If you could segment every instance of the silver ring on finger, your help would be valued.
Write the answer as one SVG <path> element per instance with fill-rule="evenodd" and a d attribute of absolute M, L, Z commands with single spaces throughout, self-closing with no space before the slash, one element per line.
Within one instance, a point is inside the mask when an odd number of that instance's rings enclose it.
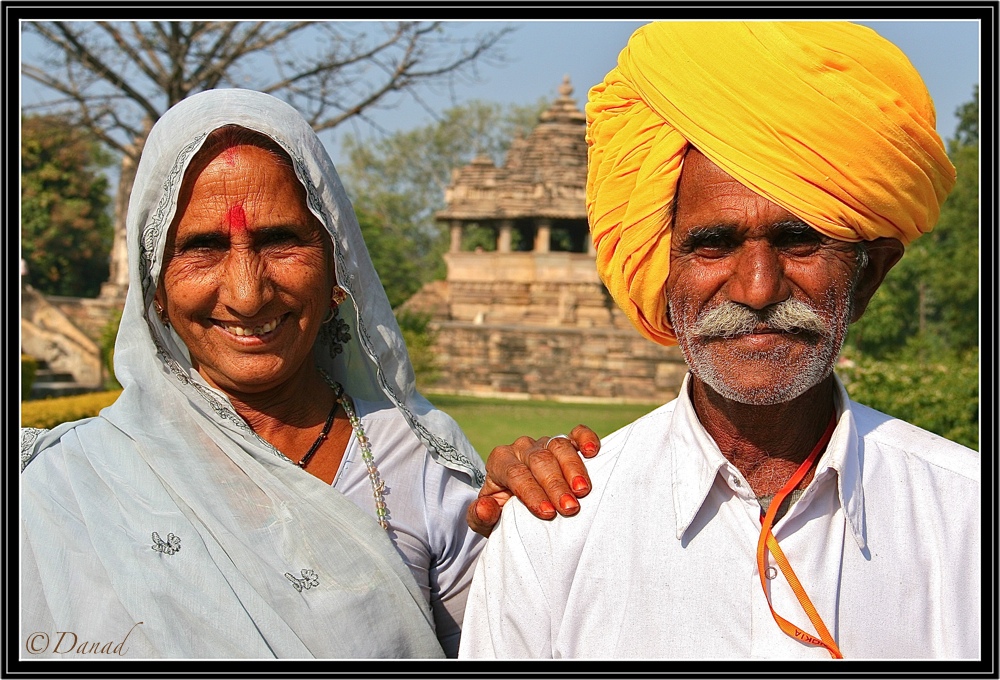
<path fill-rule="evenodd" d="M 546 445 L 546 448 L 553 441 L 557 439 L 565 439 L 569 441 L 573 441 L 567 435 L 563 434 L 559 434 L 554 436 L 550 437 Z"/>

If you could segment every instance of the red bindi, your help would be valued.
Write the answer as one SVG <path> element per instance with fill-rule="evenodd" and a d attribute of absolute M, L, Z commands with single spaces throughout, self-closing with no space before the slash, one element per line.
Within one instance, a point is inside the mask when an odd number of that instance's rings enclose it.
<path fill-rule="evenodd" d="M 242 205 L 237 204 L 229 208 L 224 218 L 224 224 L 232 231 L 240 232 L 246 229 L 247 225 L 246 215 Z"/>

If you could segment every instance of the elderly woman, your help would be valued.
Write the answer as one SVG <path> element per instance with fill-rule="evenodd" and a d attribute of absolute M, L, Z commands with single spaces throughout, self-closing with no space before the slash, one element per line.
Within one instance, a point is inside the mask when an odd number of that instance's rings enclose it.
<path fill-rule="evenodd" d="M 115 353 L 115 372 L 125 390 L 100 416 L 42 431 L 24 429 L 21 438 L 21 591 L 22 655 L 57 655 L 82 649 L 93 657 L 436 657 L 456 654 L 466 593 L 483 539 L 462 521 L 484 481 L 483 463 L 454 421 L 417 394 L 406 349 L 336 171 L 310 125 L 288 105 L 261 93 L 232 89 L 205 92 L 182 101 L 157 121 L 146 143 L 128 210 L 129 286 Z"/>

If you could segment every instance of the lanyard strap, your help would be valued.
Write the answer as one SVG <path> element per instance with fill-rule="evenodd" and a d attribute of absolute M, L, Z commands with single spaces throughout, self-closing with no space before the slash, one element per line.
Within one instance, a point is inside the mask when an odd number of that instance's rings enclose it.
<path fill-rule="evenodd" d="M 834 412 L 822 437 L 811 452 L 781 490 L 774 496 L 765 515 L 762 519 L 762 527 L 757 549 L 758 569 L 762 587 L 773 617 L 783 632 L 796 639 L 812 645 L 825 647 L 834 659 L 842 659 L 843 657 L 836 643 L 788 562 L 771 531 L 775 516 L 785 498 L 801 481 L 812 467 L 821 452 L 828 443 L 836 424 L 836 418 Z M 778 615 L 771 604 L 769 590 L 765 581 L 766 551 L 771 553 L 819 636 L 815 637 Z"/>

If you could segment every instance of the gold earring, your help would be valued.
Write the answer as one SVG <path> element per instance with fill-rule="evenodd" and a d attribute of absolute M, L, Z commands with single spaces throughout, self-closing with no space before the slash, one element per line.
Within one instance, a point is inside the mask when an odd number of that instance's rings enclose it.
<path fill-rule="evenodd" d="M 347 293 L 343 288 L 338 285 L 333 287 L 332 296 L 331 296 L 333 304 L 338 306 L 344 302 L 348 297 Z"/>
<path fill-rule="evenodd" d="M 165 309 L 162 307 L 158 300 L 154 300 L 154 308 L 156 313 L 160 320 L 163 325 L 169 327 L 169 319 L 166 315 Z"/>

